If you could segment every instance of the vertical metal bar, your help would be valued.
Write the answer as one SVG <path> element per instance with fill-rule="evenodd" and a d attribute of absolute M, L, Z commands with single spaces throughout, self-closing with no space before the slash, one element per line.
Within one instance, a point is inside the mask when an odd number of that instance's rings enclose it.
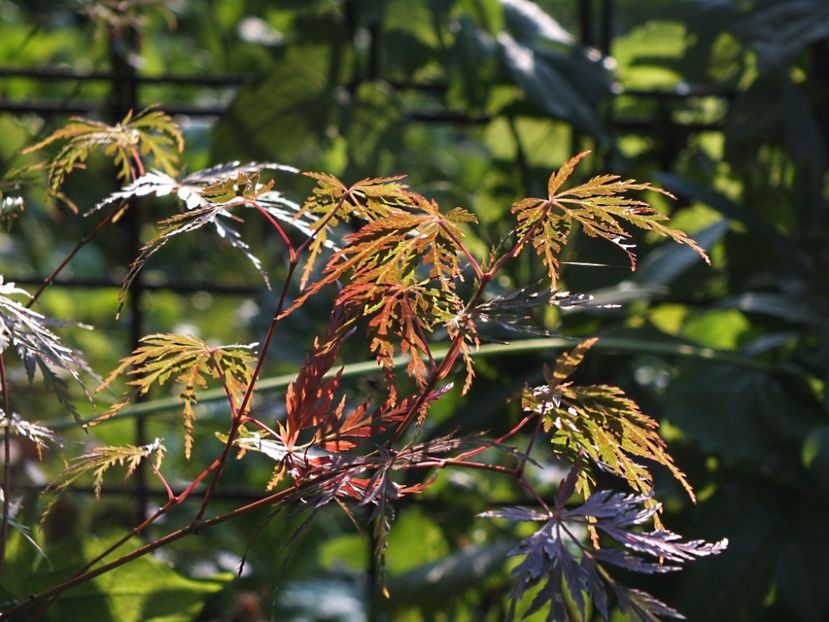
<path fill-rule="evenodd" d="M 371 21 L 368 25 L 369 41 L 368 74 L 368 79 L 372 81 L 379 80 L 381 75 L 381 23 L 379 17 L 373 17 Z"/>
<path fill-rule="evenodd" d="M 579 0 L 579 24 L 580 40 L 583 45 L 588 46 L 594 46 L 593 13 L 592 0 Z"/>
<path fill-rule="evenodd" d="M 137 33 L 134 27 L 119 27 L 110 27 L 110 57 L 112 68 L 112 91 L 111 112 L 114 122 L 119 122 L 129 111 L 135 111 L 138 104 L 138 85 L 135 69 L 130 59 L 138 52 Z M 143 333 L 143 290 L 140 272 L 131 284 L 128 307 L 130 312 L 130 349 L 134 349 Z M 127 240 L 125 261 L 129 264 L 138 253 L 140 248 L 141 215 L 138 202 L 133 199 L 124 216 L 123 225 L 126 229 Z M 136 492 L 136 511 L 140 522 L 146 518 L 149 500 L 147 478 L 147 469 L 142 461 L 135 472 Z M 146 423 L 144 418 L 137 418 L 135 424 L 135 445 L 147 444 Z"/>
<path fill-rule="evenodd" d="M 356 40 L 358 24 L 358 9 L 356 0 L 345 0 L 343 6 L 343 17 L 348 39 L 354 51 L 356 51 Z M 354 94 L 361 80 L 361 73 L 360 64 L 355 57 L 353 76 L 347 85 L 349 93 Z"/>
<path fill-rule="evenodd" d="M 591 47 L 594 45 L 593 24 L 593 13 L 592 0 L 578 0 L 579 39 L 581 44 L 586 47 Z M 575 128 L 571 126 L 571 144 L 570 151 L 574 154 L 582 151 L 582 135 Z"/>
<path fill-rule="evenodd" d="M 600 34 L 599 47 L 604 56 L 609 56 L 611 52 L 615 22 L 614 0 L 602 0 L 602 7 L 600 29 Z"/>
<path fill-rule="evenodd" d="M 603 56 L 607 57 L 611 56 L 615 21 L 614 0 L 601 0 L 601 20 L 599 26 L 599 46 Z M 606 127 L 611 134 L 609 146 L 604 150 L 602 168 L 613 170 L 617 168 L 619 152 L 617 148 L 615 131 L 615 95 L 610 93 L 608 104 L 604 111 L 604 121 Z"/>

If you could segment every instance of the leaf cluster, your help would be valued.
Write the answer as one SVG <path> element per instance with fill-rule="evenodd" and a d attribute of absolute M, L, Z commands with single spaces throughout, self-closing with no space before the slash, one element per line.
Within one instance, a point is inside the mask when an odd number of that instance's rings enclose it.
<path fill-rule="evenodd" d="M 586 353 L 598 340 L 593 337 L 558 357 L 554 370 L 545 370 L 546 384 L 531 388 L 525 388 L 522 394 L 522 409 L 541 416 L 545 432 L 550 434 L 554 451 L 562 457 L 585 456 L 602 469 L 623 478 L 632 489 L 644 495 L 651 495 L 653 490 L 653 478 L 647 466 L 636 461 L 641 458 L 664 465 L 681 484 L 691 498 L 695 498 L 693 491 L 684 474 L 677 468 L 667 450 L 666 444 L 657 431 L 658 423 L 640 411 L 636 403 L 625 395 L 622 389 L 607 385 L 578 386 L 567 380 L 581 363 Z M 590 493 L 591 479 L 586 469 L 579 478 L 578 490 L 585 495 Z"/>
<path fill-rule="evenodd" d="M 516 234 L 520 240 L 520 245 L 530 242 L 547 269 L 553 288 L 560 277 L 559 255 L 576 223 L 587 236 L 607 240 L 622 249 L 628 257 L 632 269 L 636 268 L 635 246 L 629 241 L 631 236 L 624 225 L 626 224 L 667 237 L 696 251 L 706 262 L 710 262 L 704 250 L 682 231 L 668 227 L 663 223 L 669 218 L 651 207 L 647 202 L 627 196 L 630 191 L 650 191 L 673 197 L 668 192 L 645 183 L 638 183 L 634 180 L 623 180 L 617 175 L 599 175 L 582 184 L 566 189 L 561 189 L 580 161 L 590 153 L 586 151 L 573 157 L 548 178 L 548 198 L 524 198 L 514 203 L 511 210 L 517 220 Z"/>
<path fill-rule="evenodd" d="M 56 155 L 51 158 L 48 165 L 48 188 L 53 195 L 63 200 L 77 213 L 77 207 L 60 191 L 67 175 L 76 169 L 83 167 L 91 152 L 99 150 L 105 155 L 112 158 L 117 169 L 118 178 L 124 181 L 137 178 L 144 171 L 143 158 L 151 157 L 155 166 L 171 174 L 175 172 L 178 161 L 178 154 L 184 149 L 184 141 L 178 127 L 168 115 L 158 110 L 146 109 L 135 115 L 130 111 L 117 125 L 109 125 L 100 121 L 74 116 L 70 122 L 35 144 L 23 149 L 22 154 L 32 153 L 56 143 L 63 143 Z"/>
<path fill-rule="evenodd" d="M 127 289 L 148 260 L 169 241 L 177 236 L 211 225 L 219 237 L 245 254 L 260 274 L 269 288 L 271 283 L 261 261 L 252 251 L 239 232 L 229 224 L 229 220 L 241 221 L 238 211 L 246 207 L 256 209 L 272 221 L 288 225 L 308 238 L 314 235 L 315 216 L 299 214 L 299 206 L 274 188 L 274 180 L 261 180 L 262 171 L 277 171 L 298 172 L 292 167 L 270 162 L 241 164 L 236 161 L 192 173 L 180 180 L 160 171 L 153 171 L 140 177 L 120 190 L 111 194 L 92 208 L 91 213 L 135 197 L 153 195 L 157 197 L 174 196 L 183 203 L 185 210 L 161 220 L 157 225 L 158 234 L 143 245 L 123 279 L 120 301 L 123 305 Z M 326 242 L 324 246 L 334 248 L 333 244 Z"/>
<path fill-rule="evenodd" d="M 613 593 L 622 612 L 635 622 L 655 622 L 661 616 L 684 618 L 680 613 L 645 592 L 625 587 L 612 578 L 606 567 L 612 566 L 633 572 L 649 574 L 679 571 L 685 562 L 722 552 L 728 544 L 726 539 L 711 544 L 700 540 L 683 541 L 678 534 L 665 530 L 642 531 L 636 528 L 651 519 L 659 507 L 648 503 L 650 497 L 600 491 L 593 494 L 580 506 L 545 513 L 532 508 L 511 507 L 485 512 L 481 516 L 520 522 L 544 522 L 543 526 L 525 539 L 507 555 L 524 558 L 511 572 L 517 581 L 512 592 L 511 618 L 515 616 L 517 602 L 531 589 L 541 587 L 523 617 L 528 617 L 549 603 L 548 620 L 588 620 L 591 605 L 604 620 L 610 620 L 608 590 Z M 578 534 L 587 527 L 607 536 L 615 546 L 584 545 Z"/>
<path fill-rule="evenodd" d="M 66 374 L 76 381 L 89 397 L 81 377 L 84 372 L 94 375 L 83 358 L 75 351 L 62 343 L 59 337 L 47 327 L 51 321 L 43 315 L 22 304 L 10 296 L 29 297 L 28 292 L 19 288 L 13 283 L 4 281 L 0 275 L 0 352 L 4 352 L 9 345 L 13 346 L 22 362 L 29 382 L 33 381 L 37 371 L 39 371 L 48 389 L 53 392 L 59 403 L 78 420 L 79 415 L 70 395 L 68 386 L 61 374 Z"/>
<path fill-rule="evenodd" d="M 166 449 L 161 439 L 156 438 L 152 443 L 140 446 L 129 445 L 96 447 L 77 457 L 70 460 L 59 478 L 50 485 L 49 491 L 57 496 L 79 478 L 84 475 L 91 473 L 94 478 L 94 489 L 96 497 L 100 497 L 103 485 L 103 478 L 106 472 L 117 466 L 126 467 L 125 477 L 132 475 L 142 461 L 152 458 L 155 469 L 160 469 L 166 453 Z M 44 514 L 48 513 L 52 506 L 50 505 Z"/>
<path fill-rule="evenodd" d="M 146 395 L 154 385 L 163 385 L 171 378 L 183 387 L 179 395 L 184 423 L 185 457 L 190 458 L 193 441 L 192 437 L 196 415 L 194 408 L 198 401 L 196 391 L 208 387 L 208 379 L 218 380 L 226 392 L 232 408 L 239 408 L 252 378 L 254 357 L 252 351 L 256 344 L 212 347 L 202 340 L 192 336 L 172 334 L 152 334 L 142 338 L 140 346 L 124 359 L 103 381 L 96 391 L 102 391 L 123 375 L 129 377 L 127 384 L 137 389 L 139 395 Z M 124 399 L 111 407 L 92 423 L 96 424 L 115 415 L 129 403 L 130 399 Z"/>
<path fill-rule="evenodd" d="M 0 408 L 0 428 L 6 428 L 13 434 L 21 438 L 24 438 L 33 444 L 40 458 L 42 459 L 44 450 L 50 447 L 62 447 L 64 443 L 62 439 L 52 430 L 48 427 L 42 424 L 25 420 L 18 413 L 12 413 L 11 419 L 7 417 L 4 411 Z"/>
<path fill-rule="evenodd" d="M 474 377 L 473 354 L 480 341 L 478 325 L 502 317 L 518 327 L 528 305 L 589 306 L 588 296 L 557 291 L 560 252 L 576 225 L 588 235 L 624 245 L 630 226 L 655 232 L 705 252 L 682 233 L 661 224 L 665 217 L 627 193 L 653 189 L 648 185 L 602 175 L 566 191 L 564 184 L 585 154 L 579 154 L 550 177 L 547 200 L 527 198 L 514 204 L 516 241 L 508 251 L 480 263 L 465 245 L 465 230 L 478 220 L 459 206 L 444 212 L 436 201 L 411 190 L 399 177 L 368 178 L 349 185 L 326 173 L 306 173 L 316 184 L 302 206 L 283 196 L 264 172 L 297 170 L 274 163 L 230 163 L 177 178 L 160 169 L 141 175 L 96 205 L 93 212 L 143 196 L 176 197 L 182 209 L 158 222 L 159 233 L 143 245 L 124 279 L 120 299 L 151 256 L 173 238 L 209 226 L 246 255 L 268 281 L 263 265 L 230 223 L 246 212 L 263 217 L 282 241 L 289 261 L 288 280 L 305 259 L 296 297 L 289 301 L 289 282 L 284 284 L 258 359 L 250 345 L 213 346 L 194 336 L 152 333 L 100 383 L 99 392 L 123 378 L 130 390 L 91 424 L 96 425 L 118 414 L 131 400 L 171 381 L 180 387 L 185 459 L 191 459 L 198 394 L 214 381 L 224 390 L 229 413 L 227 433 L 216 433 L 225 449 L 177 496 L 159 470 L 166 450 L 160 439 L 146 446 L 98 447 L 69 462 L 53 490 L 59 493 L 84 474 L 92 473 L 98 495 L 106 472 L 121 465 L 129 476 L 144 461 L 156 457 L 151 465 L 168 494 L 168 501 L 147 525 L 211 477 L 196 521 L 200 521 L 232 450 L 262 454 L 273 462 L 273 474 L 266 488 L 285 503 L 302 501 L 312 512 L 335 501 L 353 519 L 350 505 L 370 506 L 377 573 L 381 583 L 388 540 L 399 499 L 429 488 L 434 477 L 397 482 L 394 471 L 457 467 L 507 474 L 537 498 L 542 509 L 494 511 L 483 515 L 546 523 L 511 552 L 523 558 L 514 573 L 513 607 L 526 591 L 541 586 L 529 612 L 549 604 L 550 619 L 561 619 L 575 611 L 585 619 L 589 600 L 606 619 L 608 615 L 607 589 L 615 590 L 620 607 L 643 616 L 676 613 L 645 594 L 617 586 L 605 566 L 652 572 L 721 550 L 722 546 L 680 542 L 675 534 L 660 529 L 647 533 L 633 530 L 649 519 L 657 520 L 651 472 L 641 459 L 666 466 L 694 498 L 684 474 L 675 466 L 652 421 L 617 387 L 603 385 L 577 386 L 570 379 L 595 340 L 587 340 L 559 358 L 553 370 L 545 370 L 546 384 L 523 390 L 523 422 L 499 439 L 475 442 L 453 436 L 417 444 L 407 435 L 421 427 L 433 403 L 454 386 L 447 379 L 460 359 L 466 370 L 463 394 L 470 390 Z M 251 397 L 277 325 L 328 286 L 337 286 L 326 333 L 317 340 L 284 395 L 284 410 L 273 424 L 251 410 Z M 362 327 L 368 335 L 367 349 L 385 374 L 385 391 L 355 400 L 343 385 L 343 369 L 336 370 L 341 348 Z M 523 477 L 536 433 L 548 433 L 554 456 L 575 462 L 552 511 Z M 485 291 L 504 265 L 532 244 L 547 268 L 549 281 L 541 286 L 486 298 Z M 587 461 L 622 478 L 638 495 L 629 497 L 593 492 L 593 474 L 581 465 Z M 513 467 L 470 459 L 495 446 L 504 450 Z M 508 445 L 527 422 L 537 428 L 526 451 Z M 430 347 L 437 333 L 450 339 L 445 355 L 435 358 Z M 35 315 L 10 299 L 0 304 L 29 322 Z M 403 354 L 410 383 L 398 384 L 396 355 Z M 621 553 L 597 547 L 600 533 L 627 550 Z M 569 511 L 564 505 L 577 489 L 585 499 L 583 505 Z M 594 535 L 593 549 L 578 538 L 573 528 Z M 62 155 L 74 163 L 86 157 L 79 138 L 76 155 Z M 60 345 L 48 331 L 37 334 L 54 349 Z M 320 272 L 314 266 L 325 249 L 331 251 Z M 140 166 L 132 145 L 123 157 Z M 334 235 L 342 224 L 351 225 L 351 233 Z M 471 286 L 461 287 L 471 273 Z"/>
<path fill-rule="evenodd" d="M 337 282 L 344 282 L 334 305 L 348 319 L 367 318 L 367 327 L 371 337 L 370 349 L 380 364 L 390 371 L 397 348 L 409 357 L 408 373 L 420 387 L 425 387 L 429 372 L 434 368 L 427 335 L 440 325 L 460 327 L 467 331 L 475 328 L 469 321 L 458 325 L 456 318 L 464 306 L 456 291 L 464 269 L 458 257 L 464 252 L 462 225 L 478 222 L 472 214 L 459 207 L 443 213 L 436 202 L 410 190 L 399 182 L 401 177 L 365 179 L 348 187 L 331 176 L 314 174 L 318 184 L 302 209 L 320 215 L 302 282 L 308 279 L 319 241 L 321 233 L 337 222 L 357 218 L 366 221 L 356 232 L 345 236 L 342 248 L 331 256 L 320 278 L 310 285 L 286 312 L 290 313 L 325 286 Z M 471 362 L 467 384 L 471 381 Z"/>

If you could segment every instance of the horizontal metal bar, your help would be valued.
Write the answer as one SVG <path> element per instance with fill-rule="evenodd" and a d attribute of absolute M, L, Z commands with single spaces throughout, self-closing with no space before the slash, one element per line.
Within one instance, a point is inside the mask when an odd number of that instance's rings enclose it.
<path fill-rule="evenodd" d="M 106 103 L 74 100 L 65 101 L 53 100 L 12 100 L 0 99 L 0 112 L 9 112 L 15 114 L 33 114 L 50 115 L 73 114 L 89 115 L 101 113 L 106 110 Z M 173 116 L 210 117 L 223 115 L 229 107 L 220 105 L 214 106 L 201 106 L 184 103 L 168 103 L 158 108 Z"/>
<path fill-rule="evenodd" d="M 234 487 L 223 487 L 219 486 L 212 497 L 218 500 L 253 501 L 268 495 L 266 491 L 261 491 L 250 488 Z M 120 496 L 135 496 L 137 487 L 121 484 L 110 484 L 104 483 L 101 496 L 106 499 L 107 495 Z M 48 488 L 49 484 L 16 483 L 15 489 L 24 491 L 41 492 Z M 90 486 L 70 485 L 66 490 L 76 493 L 91 495 L 95 494 L 94 488 Z M 152 497 L 167 499 L 167 491 L 161 488 L 151 488 L 146 490 L 146 494 Z M 202 500 L 206 487 L 201 487 L 194 490 L 184 501 Z"/>
<path fill-rule="evenodd" d="M 171 291 L 181 293 L 205 292 L 209 293 L 233 295 L 253 295 L 261 292 L 263 288 L 244 285 L 239 286 L 208 283 L 162 283 L 142 282 L 142 288 L 146 290 L 161 291 Z M 100 289 L 121 289 L 121 281 L 101 279 L 66 278 L 53 280 L 53 287 Z M 40 285 L 44 279 L 29 277 L 16 277 L 12 275 L 6 275 L 5 280 L 21 285 Z"/>
<path fill-rule="evenodd" d="M 102 112 L 105 108 L 104 103 L 77 101 L 73 100 L 64 102 L 43 100 L 23 101 L 0 100 L 0 112 L 10 112 L 16 114 L 30 113 L 47 115 L 68 114 L 93 114 Z M 408 115 L 409 120 L 425 123 L 440 123 L 466 125 L 482 125 L 491 121 L 493 116 L 471 114 L 461 111 L 441 110 L 443 111 L 413 112 Z M 158 108 L 173 116 L 177 115 L 199 117 L 221 116 L 227 112 L 228 106 L 200 106 L 182 103 L 167 103 Z M 615 129 L 632 133 L 641 131 L 664 130 L 665 124 L 660 120 L 644 119 L 617 119 L 612 122 Z M 691 122 L 689 123 L 670 123 L 671 127 L 688 132 L 723 131 L 725 125 L 721 122 Z"/>
<path fill-rule="evenodd" d="M 426 123 L 466 124 L 471 125 L 485 124 L 491 121 L 493 117 L 489 115 L 476 115 L 458 111 L 442 110 L 444 111 L 426 112 L 412 112 L 407 116 L 411 120 Z"/>
<path fill-rule="evenodd" d="M 0 67 L 0 77 L 55 81 L 59 80 L 86 81 L 111 81 L 115 78 L 111 72 L 101 71 L 78 71 L 49 67 L 12 68 L 7 67 Z M 237 75 L 196 75 L 162 74 L 163 75 L 147 76 L 137 75 L 134 80 L 141 84 L 159 84 L 209 86 L 238 86 L 243 84 L 247 81 L 245 77 Z"/>
<path fill-rule="evenodd" d="M 647 119 L 617 119 L 613 121 L 613 128 L 623 133 L 639 133 L 662 132 L 669 130 L 675 130 L 678 132 L 693 133 L 704 132 L 723 132 L 726 125 L 722 122 L 685 122 L 681 123 L 673 122 L 663 122 L 659 120 Z"/>
<path fill-rule="evenodd" d="M 702 97 L 717 97 L 727 99 L 733 99 L 738 95 L 737 91 L 731 90 L 725 90 L 701 86 L 679 86 L 671 89 L 625 89 L 615 95 L 620 96 L 625 96 L 641 98 L 668 99 L 680 99 Z"/>
<path fill-rule="evenodd" d="M 0 77 L 40 80 L 111 81 L 116 78 L 110 71 L 79 71 L 50 67 L 34 67 L 22 68 L 0 67 Z M 136 75 L 134 79 L 140 84 L 161 84 L 203 86 L 240 86 L 249 81 L 249 77 L 234 74 L 194 75 L 172 74 L 151 75 Z M 737 95 L 737 91 L 719 89 L 706 86 L 696 86 L 681 85 L 668 89 L 625 89 L 616 94 L 631 97 L 665 99 L 681 99 L 693 97 L 717 97 L 732 99 Z M 427 92 L 442 93 L 448 89 L 448 83 L 440 82 L 417 82 L 401 80 L 385 80 L 384 82 L 396 90 L 411 90 Z"/>

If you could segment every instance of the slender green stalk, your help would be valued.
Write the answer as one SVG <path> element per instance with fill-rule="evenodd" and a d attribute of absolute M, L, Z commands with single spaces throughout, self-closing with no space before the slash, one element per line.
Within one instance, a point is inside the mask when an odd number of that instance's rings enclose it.
<path fill-rule="evenodd" d="M 770 373 L 782 372 L 794 377 L 807 378 L 809 374 L 798 368 L 775 365 L 734 352 L 687 344 L 612 337 L 604 337 L 591 349 L 598 351 L 662 355 L 674 358 L 696 360 Z M 541 337 L 543 338 L 524 339 L 502 344 L 485 344 L 470 353 L 475 358 L 506 356 L 545 350 L 556 351 L 573 347 L 579 340 L 569 337 Z M 118 419 L 148 416 L 180 408 L 179 398 L 163 398 L 125 407 L 116 415 L 100 423 L 102 425 Z M 254 393 L 285 388 L 296 379 L 296 372 L 261 379 L 253 389 Z M 345 365 L 341 369 L 343 378 L 357 377 L 378 372 L 380 368 L 374 359 Z M 203 404 L 226 400 L 225 389 L 205 390 L 199 394 L 199 403 Z M 446 358 L 450 348 L 443 346 L 431 350 L 433 358 L 437 363 Z M 55 421 L 50 427 L 56 430 L 77 427 L 76 420 Z M 400 368 L 408 364 L 407 356 L 397 356 L 393 358 L 393 367 Z M 339 370 L 330 370 L 324 377 L 332 377 Z M 84 423 L 93 422 L 92 417 Z"/>

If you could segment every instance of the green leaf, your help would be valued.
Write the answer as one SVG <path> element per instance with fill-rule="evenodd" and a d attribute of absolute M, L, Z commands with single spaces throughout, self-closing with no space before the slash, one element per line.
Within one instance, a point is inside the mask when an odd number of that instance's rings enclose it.
<path fill-rule="evenodd" d="M 22 151 L 25 155 L 61 141 L 63 146 L 49 164 L 49 189 L 52 194 L 66 200 L 69 206 L 77 211 L 74 205 L 60 191 L 66 176 L 74 170 L 82 167 L 92 151 L 101 149 L 105 155 L 112 157 L 118 170 L 118 177 L 124 181 L 137 178 L 144 171 L 143 157 L 150 155 L 155 166 L 170 174 L 175 172 L 179 153 L 183 150 L 184 141 L 178 127 L 168 115 L 156 110 L 146 109 L 133 117 L 131 110 L 118 124 L 111 126 L 101 122 L 74 116 L 68 124 L 54 132 L 44 139 Z"/>
<path fill-rule="evenodd" d="M 751 233 L 756 234 L 761 238 L 758 243 L 768 242 L 781 258 L 786 260 L 787 268 L 796 274 L 814 275 L 814 271 L 795 244 L 776 229 L 767 221 L 757 216 L 744 206 L 739 204 L 713 189 L 690 181 L 669 173 L 659 173 L 656 178 L 667 188 L 679 196 L 693 199 L 711 207 L 725 216 L 745 225 Z"/>
<path fill-rule="evenodd" d="M 641 262 L 633 278 L 637 283 L 666 286 L 674 282 L 694 265 L 699 265 L 699 256 L 690 248 L 673 244 L 664 244 L 648 253 Z M 704 229 L 693 234 L 695 240 L 701 248 L 710 253 L 712 246 L 721 239 L 729 229 L 730 224 L 728 220 L 722 219 Z"/>
<path fill-rule="evenodd" d="M 663 440 L 657 431 L 658 423 L 643 413 L 639 408 L 620 388 L 607 385 L 595 385 L 579 386 L 565 381 L 580 364 L 586 351 L 595 343 L 595 339 L 586 341 L 558 358 L 554 371 L 544 373 L 548 384 L 526 389 L 522 392 L 521 404 L 524 411 L 535 413 L 541 417 L 545 432 L 549 433 L 555 452 L 569 459 L 575 456 L 586 456 L 598 466 L 624 479 L 632 489 L 644 495 L 651 495 L 653 487 L 653 478 L 647 466 L 637 461 L 642 458 L 661 464 L 669 470 L 693 500 L 695 495 L 685 475 L 674 463 Z M 585 471 L 579 479 L 578 488 L 584 495 L 592 488 L 590 474 Z"/>
<path fill-rule="evenodd" d="M 829 592 L 824 588 L 829 582 L 829 568 L 825 562 L 829 553 L 829 544 L 825 537 L 825 522 L 822 517 L 804 515 L 794 519 L 787 527 L 785 534 L 775 547 L 777 554 L 775 576 L 779 584 L 780 600 L 784 603 L 803 620 L 815 620 L 824 619 L 829 609 Z"/>
<path fill-rule="evenodd" d="M 234 578 L 229 572 L 200 580 L 190 579 L 176 572 L 166 563 L 149 556 L 145 556 L 65 592 L 47 610 L 43 620 L 49 622 L 80 620 L 87 622 L 191 622 L 201 610 L 206 597 L 219 591 Z M 42 563 L 38 569 L 18 563 L 11 568 L 12 573 L 4 575 L 4 583 L 8 580 L 8 589 L 17 594 L 31 594 L 50 587 L 74 574 L 81 565 L 106 549 L 110 541 L 89 536 L 65 542 L 49 551 L 52 568 Z M 124 546 L 133 548 L 143 543 L 135 537 Z"/>
<path fill-rule="evenodd" d="M 726 465 L 742 465 L 768 472 L 771 464 L 775 464 L 775 477 L 784 480 L 796 481 L 799 477 L 796 464 L 784 458 L 792 452 L 800 453 L 802 442 L 809 430 L 820 421 L 820 406 L 809 394 L 804 382 L 779 374 L 715 364 L 684 362 L 679 368 L 666 393 L 664 415 L 672 424 L 680 427 L 688 440 L 696 444 L 703 452 L 714 455 Z"/>
<path fill-rule="evenodd" d="M 202 340 L 188 335 L 164 334 L 151 334 L 140 339 L 141 344 L 131 355 L 124 358 L 96 390 L 102 391 L 124 374 L 132 378 L 126 383 L 137 388 L 139 395 L 145 395 L 153 385 L 162 385 L 172 378 L 183 387 L 179 399 L 183 407 L 185 439 L 185 457 L 189 459 L 192 448 L 192 435 L 195 418 L 193 407 L 198 401 L 196 392 L 207 387 L 208 378 L 219 381 L 233 408 L 239 408 L 252 376 L 255 357 L 251 352 L 255 344 L 212 347 Z M 130 402 L 126 397 L 105 412 L 89 424 L 94 425 L 115 415 Z"/>
<path fill-rule="evenodd" d="M 603 132 L 596 116 L 594 104 L 575 88 L 570 79 L 548 60 L 547 56 L 550 52 L 543 53 L 515 39 L 508 32 L 500 32 L 497 38 L 501 59 L 519 87 L 523 90 L 529 100 L 535 102 L 543 111 L 560 119 L 566 120 L 596 136 L 603 137 Z"/>
<path fill-rule="evenodd" d="M 390 593 L 394 596 L 391 605 L 396 608 L 415 605 L 427 610 L 431 607 L 439 608 L 448 599 L 455 598 L 465 590 L 476 588 L 488 577 L 503 567 L 506 554 L 513 547 L 513 543 L 508 541 L 500 541 L 486 546 L 468 546 L 451 555 L 443 556 L 440 560 L 415 566 L 404 572 L 390 576 L 388 582 Z M 412 547 L 420 545 L 420 540 L 416 538 L 411 542 Z M 391 551 L 395 552 L 396 548 L 393 540 Z M 393 539 L 398 534 L 396 529 L 392 535 Z"/>
<path fill-rule="evenodd" d="M 222 154 L 223 161 L 229 157 L 269 159 L 277 155 L 284 160 L 301 165 L 312 160 L 328 142 L 325 132 L 332 121 L 337 99 L 338 69 L 329 62 L 332 49 L 327 45 L 298 45 L 276 58 L 263 79 L 239 90 L 228 112 L 216 126 L 213 133 L 216 153 Z M 337 38 L 342 38 L 342 25 L 338 24 L 341 31 Z"/>

